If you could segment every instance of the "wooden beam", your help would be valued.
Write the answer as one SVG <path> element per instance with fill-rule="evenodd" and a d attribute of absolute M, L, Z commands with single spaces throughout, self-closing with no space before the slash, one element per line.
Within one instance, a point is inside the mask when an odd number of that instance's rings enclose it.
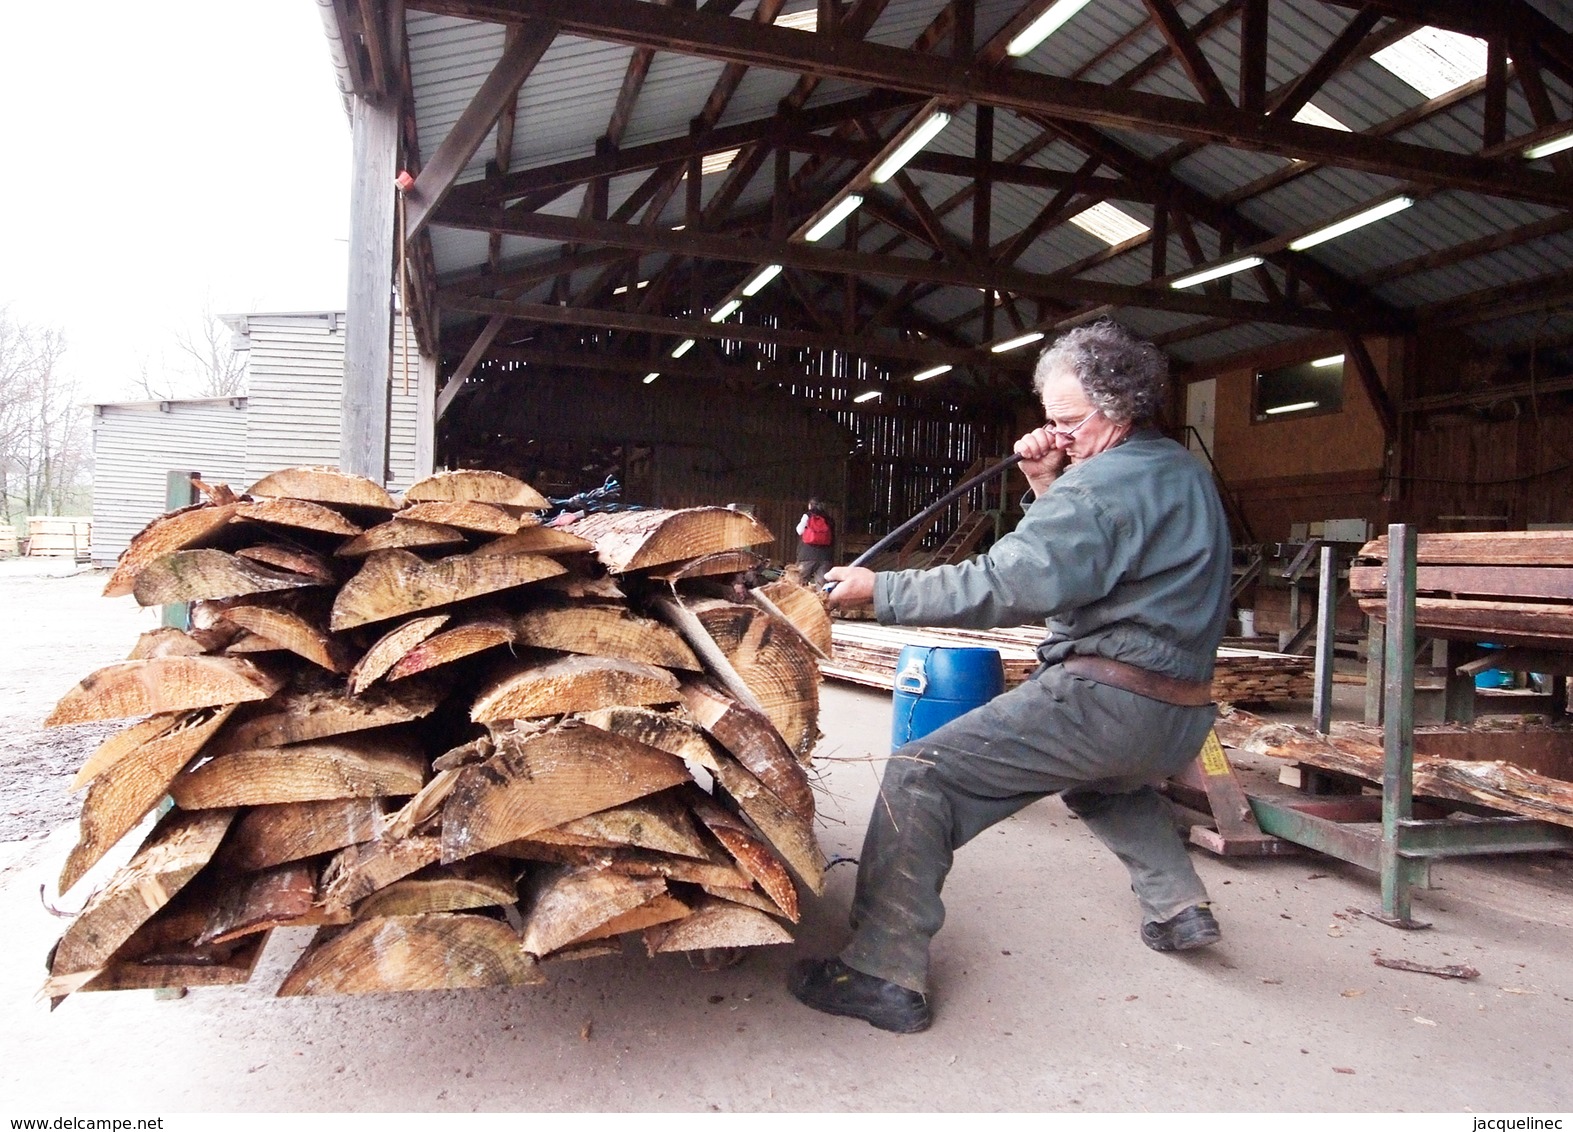
<path fill-rule="evenodd" d="M 1340 330 L 1348 321 L 1325 310 L 1210 298 L 1166 288 L 1151 288 L 1085 280 L 1068 280 L 1002 266 L 927 262 L 911 258 L 837 250 L 813 244 L 774 241 L 581 220 L 540 214 L 517 215 L 505 210 L 470 210 L 445 217 L 443 223 L 476 230 L 501 232 L 568 243 L 599 244 L 752 264 L 776 263 L 826 273 L 880 276 L 901 280 L 912 279 L 1075 302 L 1089 301 Z M 1391 330 L 1395 325 L 1373 310 L 1371 321 Z"/>
<path fill-rule="evenodd" d="M 1239 34 L 1239 104 L 1242 110 L 1260 115 L 1266 111 L 1267 75 L 1267 55 L 1269 24 L 1268 0 L 1246 0 L 1242 7 Z"/>
<path fill-rule="evenodd" d="M 1381 18 L 1380 14 L 1371 8 L 1364 8 L 1357 13 L 1312 66 L 1277 99 L 1270 113 L 1273 118 L 1286 121 L 1292 120 L 1294 116 L 1326 82 L 1329 78 L 1343 68 L 1347 61 L 1355 56 L 1361 44 L 1375 27 Z"/>
<path fill-rule="evenodd" d="M 1445 267 L 1536 239 L 1558 234 L 1573 229 L 1573 209 L 1527 225 L 1488 235 L 1465 243 L 1428 252 L 1363 274 L 1355 280 L 1362 286 L 1377 286 L 1404 276 Z"/>
<path fill-rule="evenodd" d="M 695 153 L 707 155 L 756 143 L 789 144 L 792 137 L 810 134 L 862 116 L 915 106 L 922 100 L 911 94 L 880 91 L 815 107 L 787 117 L 777 115 L 721 127 L 706 132 L 516 171 L 492 180 L 470 182 L 455 188 L 450 199 L 456 204 L 471 205 L 496 203 L 543 191 L 567 189 L 602 176 L 613 176 L 685 162 Z"/>
<path fill-rule="evenodd" d="M 564 31 L 589 38 L 671 50 L 732 63 L 763 66 L 938 97 L 976 102 L 1093 125 L 1230 145 L 1296 159 L 1312 159 L 1364 171 L 1562 207 L 1573 190 L 1567 179 L 1505 162 L 1437 150 L 1415 144 L 1367 137 L 1136 90 L 1114 91 L 1103 86 L 1024 70 L 980 69 L 927 53 L 915 64 L 913 52 L 872 42 L 859 42 L 665 8 L 638 0 L 579 0 L 569 8 L 554 0 L 415 0 L 418 8 L 465 18 L 507 23 L 532 17 L 560 19 Z"/>
<path fill-rule="evenodd" d="M 344 370 L 340 418 L 339 467 L 344 472 L 365 476 L 381 484 L 387 477 L 392 319 L 392 279 L 395 241 L 395 185 L 399 146 L 399 111 L 392 99 L 376 103 L 357 95 L 351 96 L 352 154 Z"/>
<path fill-rule="evenodd" d="M 557 35 L 557 26 L 549 20 L 527 21 L 521 34 L 506 45 L 503 54 L 416 179 L 407 201 L 406 240 L 421 232 L 500 117 L 504 107 L 515 103 L 519 90 Z"/>
<path fill-rule="evenodd" d="M 1204 102 L 1217 106 L 1232 106 L 1223 84 L 1201 50 L 1200 46 L 1170 0 L 1144 0 L 1152 21 L 1161 33 Z"/>
<path fill-rule="evenodd" d="M 1383 385 L 1379 374 L 1362 338 L 1358 334 L 1345 333 L 1345 357 L 1352 361 L 1365 391 L 1381 422 L 1386 440 L 1390 443 L 1397 437 L 1397 413 L 1392 399 Z"/>
<path fill-rule="evenodd" d="M 470 375 L 486 356 L 489 349 L 508 319 L 498 314 L 489 318 L 436 399 L 436 419 L 440 420 L 462 388 Z"/>
<path fill-rule="evenodd" d="M 1417 322 L 1423 328 L 1477 324 L 1534 312 L 1561 309 L 1573 305 L 1573 270 L 1539 276 L 1510 285 L 1484 288 L 1458 297 L 1420 307 L 1416 311 Z"/>

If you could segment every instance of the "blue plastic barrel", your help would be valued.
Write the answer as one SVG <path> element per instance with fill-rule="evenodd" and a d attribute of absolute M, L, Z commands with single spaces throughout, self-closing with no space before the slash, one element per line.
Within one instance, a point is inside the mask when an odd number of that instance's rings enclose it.
<path fill-rule="evenodd" d="M 1004 692 L 1004 668 L 998 650 L 984 647 L 929 647 L 910 645 L 902 648 L 897 663 L 893 697 L 892 750 L 927 734 Z"/>

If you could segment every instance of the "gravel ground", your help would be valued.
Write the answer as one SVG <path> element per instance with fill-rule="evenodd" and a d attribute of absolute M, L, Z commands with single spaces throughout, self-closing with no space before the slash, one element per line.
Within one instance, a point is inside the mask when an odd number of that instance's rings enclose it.
<path fill-rule="evenodd" d="M 91 670 L 126 656 L 140 632 L 158 626 L 158 611 L 140 609 L 130 597 L 107 599 L 98 597 L 109 573 L 51 559 L 0 559 L 0 624 L 6 625 L 7 644 L 0 651 L 0 735 L 0 844 L 43 836 L 77 814 L 80 800 L 68 791 L 69 780 L 94 748 L 122 725 L 118 722 L 90 723 L 46 730 L 40 726 L 60 697 Z"/>

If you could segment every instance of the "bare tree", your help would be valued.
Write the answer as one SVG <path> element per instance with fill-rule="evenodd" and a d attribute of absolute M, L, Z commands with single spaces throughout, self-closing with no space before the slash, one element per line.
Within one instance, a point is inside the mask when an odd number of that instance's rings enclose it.
<path fill-rule="evenodd" d="M 173 400 L 192 397 L 207 398 L 242 396 L 245 391 L 245 355 L 232 348 L 232 331 L 214 311 L 211 296 L 206 295 L 198 316 L 191 327 L 170 331 L 173 350 L 160 350 L 156 357 L 143 356 L 131 385 L 135 395 L 148 400 Z"/>
<path fill-rule="evenodd" d="M 204 296 L 198 328 L 178 332 L 175 336 L 177 349 L 184 357 L 182 367 L 193 379 L 199 397 L 229 397 L 243 394 L 245 387 L 245 357 L 232 348 L 232 331 L 214 312 L 211 295 Z"/>
<path fill-rule="evenodd" d="M 5 514 L 54 514 L 69 510 L 84 484 L 91 459 L 87 425 L 75 381 L 59 371 L 58 363 L 65 350 L 64 336 L 57 328 L 38 328 L 11 318 L 8 308 L 0 308 L 0 510 Z"/>

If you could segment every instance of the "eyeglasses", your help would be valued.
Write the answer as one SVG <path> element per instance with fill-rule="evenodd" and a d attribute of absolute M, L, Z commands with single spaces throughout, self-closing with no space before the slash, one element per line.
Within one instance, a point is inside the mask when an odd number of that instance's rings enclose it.
<path fill-rule="evenodd" d="M 1069 440 L 1074 437 L 1075 433 L 1098 414 L 1099 410 L 1095 408 L 1091 413 L 1069 428 L 1050 427 L 1047 430 L 1051 436 L 1057 439 Z"/>

